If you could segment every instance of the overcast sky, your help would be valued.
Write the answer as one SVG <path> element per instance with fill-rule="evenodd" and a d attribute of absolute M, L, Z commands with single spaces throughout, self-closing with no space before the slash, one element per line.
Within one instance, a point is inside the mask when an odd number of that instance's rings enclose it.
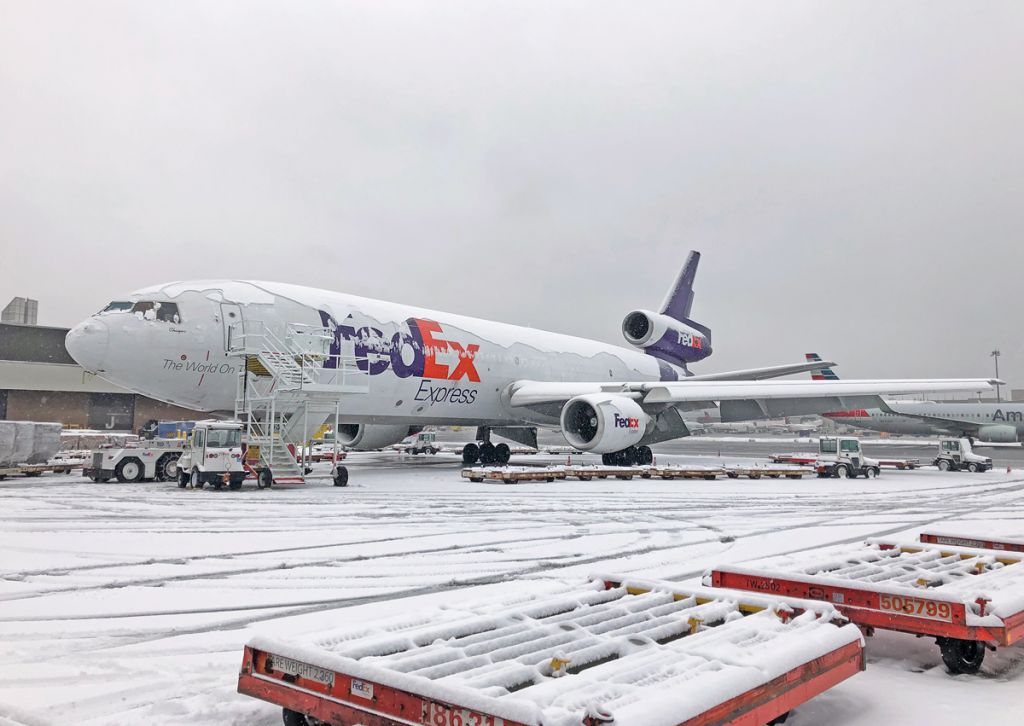
<path fill-rule="evenodd" d="M 40 323 L 69 326 L 130 290 L 167 280 L 218 277 L 284 280 L 619 342 L 621 318 L 634 307 L 657 307 L 690 248 L 704 252 L 692 315 L 713 329 L 715 354 L 697 372 L 797 361 L 809 350 L 837 359 L 843 377 L 989 376 L 992 347 L 1001 347 L 1003 377 L 1024 388 L 1021 288 L 1024 268 L 1024 2 L 634 2 L 340 2 L 0 0 L 0 306 L 16 294 L 40 299 Z"/>

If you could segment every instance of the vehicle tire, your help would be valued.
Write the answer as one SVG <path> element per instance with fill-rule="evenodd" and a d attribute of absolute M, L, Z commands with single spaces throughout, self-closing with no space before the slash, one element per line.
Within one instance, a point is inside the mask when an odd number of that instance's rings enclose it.
<path fill-rule="evenodd" d="M 173 481 L 177 479 L 178 471 L 177 462 L 180 455 L 172 454 L 166 454 L 157 461 L 155 472 L 157 481 Z"/>
<path fill-rule="evenodd" d="M 849 468 L 845 464 L 841 464 L 836 466 L 834 470 L 834 474 L 835 478 L 845 479 L 850 477 L 851 472 Z"/>
<path fill-rule="evenodd" d="M 509 462 L 511 454 L 510 447 L 504 443 L 500 443 L 494 447 L 494 459 L 497 464 L 504 466 Z"/>
<path fill-rule="evenodd" d="M 470 482 L 475 483 L 481 483 L 485 480 L 481 477 L 470 477 Z"/>
<path fill-rule="evenodd" d="M 653 462 L 653 453 L 649 446 L 644 445 L 637 448 L 637 464 L 643 466 L 651 465 Z"/>
<path fill-rule="evenodd" d="M 977 473 L 979 468 L 977 464 L 973 462 L 972 462 L 967 465 L 967 470 L 972 473 Z"/>
<path fill-rule="evenodd" d="M 266 488 L 271 488 L 273 485 L 273 475 L 271 469 L 261 469 L 257 478 L 257 487 L 261 489 Z"/>
<path fill-rule="evenodd" d="M 937 466 L 940 471 L 948 471 L 950 468 L 950 464 L 948 460 L 942 459 L 938 461 Z"/>
<path fill-rule="evenodd" d="M 231 474 L 228 486 L 230 490 L 234 490 L 236 491 L 242 488 L 245 477 L 245 473 L 241 473 L 237 474 Z"/>
<path fill-rule="evenodd" d="M 126 458 L 119 462 L 115 469 L 115 475 L 118 481 L 122 483 L 137 482 L 143 478 L 144 470 L 144 465 L 137 457 Z"/>
<path fill-rule="evenodd" d="M 346 487 L 348 483 L 349 474 L 346 466 L 337 466 L 332 479 L 335 487 Z"/>
<path fill-rule="evenodd" d="M 510 478 L 505 478 L 501 481 L 506 484 L 511 484 L 515 483 L 515 480 Z"/>
<path fill-rule="evenodd" d="M 876 478 L 879 474 L 879 470 L 874 467 L 868 467 L 864 470 L 864 474 L 866 478 L 871 479 Z"/>
<path fill-rule="evenodd" d="M 303 714 L 284 708 L 282 716 L 284 726 L 309 726 L 309 722 Z"/>
<path fill-rule="evenodd" d="M 190 477 L 188 473 L 184 471 L 179 471 L 177 479 L 178 487 L 183 489 L 187 487 L 190 481 Z"/>
<path fill-rule="evenodd" d="M 777 726 L 785 723 L 788 719 L 790 712 L 787 711 L 769 722 L 767 726 Z"/>
<path fill-rule="evenodd" d="M 489 442 L 485 441 L 479 445 L 479 459 L 481 464 L 486 465 L 491 465 L 495 463 L 495 446 Z"/>
<path fill-rule="evenodd" d="M 981 641 L 964 640 L 953 638 L 938 638 L 937 642 L 940 648 L 942 658 L 951 674 L 976 674 L 980 668 L 985 656 L 985 646 Z"/>
<path fill-rule="evenodd" d="M 548 483 L 550 483 L 554 481 L 554 477 L 548 477 L 544 480 Z"/>
<path fill-rule="evenodd" d="M 198 468 L 194 468 L 191 473 L 190 478 L 190 483 L 194 489 L 201 489 L 204 487 L 205 483 L 200 472 L 199 472 Z"/>
<path fill-rule="evenodd" d="M 476 463 L 480 460 L 480 449 L 478 445 L 474 443 L 468 443 L 463 447 L 462 456 L 463 464 L 468 465 L 472 465 Z"/>

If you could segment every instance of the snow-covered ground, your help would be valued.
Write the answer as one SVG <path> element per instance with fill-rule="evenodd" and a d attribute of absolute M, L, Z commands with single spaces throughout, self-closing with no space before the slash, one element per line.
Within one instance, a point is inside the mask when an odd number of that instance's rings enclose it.
<path fill-rule="evenodd" d="M 593 572 L 618 572 L 695 584 L 706 567 L 881 536 L 913 536 L 927 524 L 965 533 L 1024 534 L 1024 472 L 968 474 L 887 471 L 877 480 L 648 480 L 476 485 L 461 479 L 455 456 L 413 457 L 388 453 L 351 456 L 352 487 L 340 489 L 321 483 L 285 490 L 191 491 L 168 484 L 96 484 L 71 475 L 0 482 L 0 724 L 279 724 L 280 709 L 234 693 L 243 644 L 257 633 L 283 639 L 492 594 L 544 590 L 555 581 L 581 580 Z M 801 708 L 788 724 L 844 726 L 976 724 L 1019 724 L 1024 700 L 1024 646 L 989 654 L 980 676 L 948 676 L 932 640 L 883 632 L 868 640 L 869 669 Z M 659 463 L 717 463 L 714 459 L 659 455 Z M 512 463 L 555 461 L 533 455 Z M 741 463 L 741 457 L 724 456 L 723 463 Z"/>

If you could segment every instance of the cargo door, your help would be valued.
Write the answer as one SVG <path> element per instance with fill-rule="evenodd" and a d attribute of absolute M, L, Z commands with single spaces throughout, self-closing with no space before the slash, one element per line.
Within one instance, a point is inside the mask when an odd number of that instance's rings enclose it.
<path fill-rule="evenodd" d="M 233 347 L 242 347 L 244 344 L 244 330 L 241 305 L 232 303 L 220 303 L 224 338 L 225 352 L 229 352 Z"/>

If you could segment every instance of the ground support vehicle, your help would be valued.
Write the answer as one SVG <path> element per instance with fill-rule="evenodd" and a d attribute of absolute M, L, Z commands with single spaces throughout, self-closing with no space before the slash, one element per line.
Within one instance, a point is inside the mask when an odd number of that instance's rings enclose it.
<path fill-rule="evenodd" d="M 436 432 L 430 431 L 424 431 L 416 434 L 412 439 L 411 443 L 402 447 L 403 451 L 414 455 L 423 454 L 434 455 L 440 452 L 442 448 L 438 445 Z"/>
<path fill-rule="evenodd" d="M 944 438 L 939 441 L 939 453 L 933 462 L 941 471 L 957 471 L 984 472 L 990 470 L 993 466 L 991 458 L 982 456 L 974 453 L 969 438 Z"/>
<path fill-rule="evenodd" d="M 4 466 L 0 467 L 0 481 L 9 476 L 17 476 L 36 477 L 40 476 L 44 473 L 60 473 L 69 474 L 78 469 L 81 468 L 81 464 L 59 464 L 47 463 L 47 464 Z"/>
<path fill-rule="evenodd" d="M 534 481 L 552 482 L 558 479 L 566 479 L 566 467 L 474 467 L 461 470 L 461 476 L 475 483 L 487 480 L 499 481 L 506 484 Z"/>
<path fill-rule="evenodd" d="M 951 673 L 975 673 L 980 669 L 986 649 L 1013 644 L 1024 638 L 1024 554 L 1012 554 L 1004 551 L 917 542 L 899 542 L 876 539 L 819 554 L 803 553 L 751 566 L 719 566 L 705 576 L 705 585 L 828 601 L 869 635 L 877 628 L 935 637 L 944 662 Z"/>
<path fill-rule="evenodd" d="M 868 478 L 876 478 L 880 472 L 880 465 L 878 461 L 866 457 L 862 454 L 859 438 L 840 436 L 836 437 L 819 437 L 819 451 L 815 467 L 817 474 L 820 478 L 854 478 L 861 476 Z"/>
<path fill-rule="evenodd" d="M 140 441 L 124 447 L 103 448 L 93 452 L 91 465 L 83 468 L 83 475 L 97 482 L 107 482 L 114 478 L 121 482 L 136 482 L 146 480 L 173 481 L 178 479 L 178 462 L 185 448 L 185 442 L 177 439 L 153 439 Z"/>
<path fill-rule="evenodd" d="M 226 485 L 231 489 L 240 489 L 248 473 L 243 460 L 242 437 L 243 423 L 236 421 L 221 421 L 211 420 L 197 422 L 192 430 L 188 445 L 178 461 L 178 484 L 180 488 L 191 487 L 202 488 L 208 483 L 218 490 Z"/>
<path fill-rule="evenodd" d="M 677 479 L 695 479 L 714 480 L 720 475 L 725 474 L 725 470 L 720 467 L 688 466 L 668 465 L 670 466 L 653 466 L 649 468 L 645 475 L 651 478 L 660 478 L 664 480 Z"/>
<path fill-rule="evenodd" d="M 724 467 L 725 474 L 730 478 L 745 477 L 751 479 L 759 479 L 763 477 L 772 478 L 779 478 L 800 479 L 815 472 L 814 470 L 806 467 L 781 465 L 769 466 L 762 465 L 750 466 L 732 465 Z"/>
<path fill-rule="evenodd" d="M 698 588 L 683 588 L 672 583 L 604 577 L 589 583 L 572 583 L 530 598 L 523 595 L 451 607 L 362 627 L 356 632 L 330 631 L 300 643 L 256 637 L 244 649 L 237 691 L 282 706 L 286 725 L 377 726 L 537 726 L 556 723 L 562 726 L 670 724 L 697 726 L 781 723 L 794 708 L 864 669 L 863 636 L 828 604 Z"/>
<path fill-rule="evenodd" d="M 769 457 L 773 463 L 786 463 L 810 466 L 816 466 L 818 462 L 818 456 L 813 454 L 774 454 Z M 881 459 L 876 461 L 880 468 L 889 468 L 901 470 L 913 470 L 918 468 L 922 465 L 919 459 Z"/>
<path fill-rule="evenodd" d="M 946 545 L 1015 552 L 1024 552 L 1024 540 L 1002 537 L 996 540 L 990 536 L 975 537 L 956 534 L 933 532 L 919 534 L 919 540 L 924 543 L 942 545 Z"/>

